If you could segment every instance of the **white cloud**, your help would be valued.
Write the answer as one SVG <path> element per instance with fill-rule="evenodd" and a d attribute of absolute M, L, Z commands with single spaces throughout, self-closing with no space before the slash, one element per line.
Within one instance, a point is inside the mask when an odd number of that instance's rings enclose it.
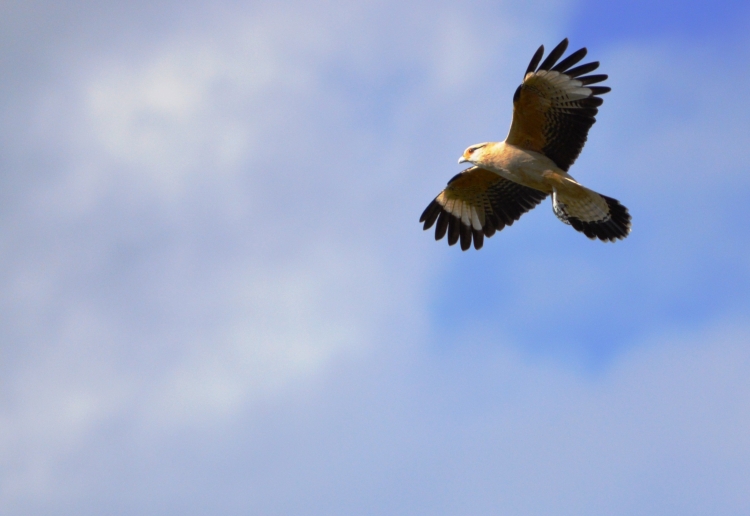
<path fill-rule="evenodd" d="M 253 12 L 161 35 L 131 48 L 106 49 L 81 57 L 65 55 L 72 66 L 62 83 L 39 87 L 28 113 L 27 145 L 55 167 L 16 188 L 14 204 L 0 222 L 4 335 L 3 400 L 0 404 L 0 507 L 8 513 L 53 512 L 60 507 L 96 512 L 128 497 L 124 512 L 142 513 L 151 499 L 170 509 L 195 501 L 184 513 L 222 502 L 230 512 L 358 512 L 409 513 L 574 512 L 648 507 L 649 488 L 671 496 L 678 488 L 646 475 L 648 466 L 695 487 L 700 465 L 717 468 L 725 480 L 727 504 L 748 502 L 734 485 L 747 462 L 745 436 L 727 429 L 744 424 L 746 382 L 734 364 L 745 362 L 746 327 L 738 322 L 645 342 L 594 380 L 555 363 L 529 363 L 529 356 L 514 354 L 512 334 L 481 326 L 474 335 L 460 328 L 451 333 L 487 344 L 472 357 L 457 356 L 449 344 L 443 363 L 432 346 L 426 286 L 466 278 L 445 268 L 454 251 L 420 233 L 415 219 L 464 146 L 507 129 L 497 125 L 518 76 L 500 77 L 497 67 L 519 68 L 554 22 L 555 8 L 530 21 L 517 13 L 484 17 L 484 3 L 465 10 L 452 6 L 288 5 L 255 7 Z M 605 289 L 606 267 L 584 271 L 573 256 L 555 262 L 579 273 L 558 277 L 543 258 L 500 261 L 502 267 L 520 266 L 519 278 L 543 268 L 532 282 L 517 281 L 517 315 L 554 312 L 560 297 L 549 298 L 557 285 L 578 305 L 594 304 Z M 682 470 L 672 466 L 674 456 L 689 462 Z M 695 139 L 698 122 L 681 137 Z M 682 346 L 690 346 L 695 355 L 683 359 Z M 691 402 L 701 384 L 701 404 Z M 611 65 L 627 68 L 628 56 Z M 18 159 L 42 167 L 21 152 Z M 628 506 L 628 490 L 640 496 Z M 208 480 L 212 490 L 195 489 Z"/>
<path fill-rule="evenodd" d="M 296 12 L 270 9 L 249 18 L 237 17 L 222 34 L 179 33 L 133 52 L 92 54 L 71 69 L 63 84 L 43 89 L 28 108 L 36 147 L 54 156 L 55 170 L 41 182 L 20 187 L 17 212 L 5 218 L 3 229 L 6 263 L 3 304 L 20 314 L 7 333 L 28 346 L 5 371 L 5 382 L 15 401 L 2 407 L 4 476 L 17 479 L 2 495 L 6 509 L 28 499 L 63 500 L 78 491 L 74 481 L 62 482 L 62 465 L 85 450 L 88 441 L 121 416 L 150 434 L 227 418 L 301 380 L 310 381 L 339 356 L 364 354 L 391 330 L 377 330 L 382 324 L 413 325 L 423 308 L 411 304 L 424 273 L 387 268 L 388 255 L 407 229 L 377 227 L 369 236 L 361 234 L 367 220 L 396 221 L 411 215 L 411 206 L 376 205 L 378 197 L 395 204 L 389 184 L 405 163 L 380 177 L 382 164 L 375 155 L 394 165 L 381 136 L 357 128 L 359 103 L 337 85 L 334 68 L 341 67 L 356 80 L 372 80 L 390 67 L 418 66 L 429 73 L 428 91 L 454 76 L 423 44 L 407 48 L 346 23 L 351 17 L 366 19 L 370 6 L 330 15 L 306 8 Z M 441 41 L 423 21 L 417 28 L 425 37 Z M 364 162 L 352 171 L 346 160 Z"/>

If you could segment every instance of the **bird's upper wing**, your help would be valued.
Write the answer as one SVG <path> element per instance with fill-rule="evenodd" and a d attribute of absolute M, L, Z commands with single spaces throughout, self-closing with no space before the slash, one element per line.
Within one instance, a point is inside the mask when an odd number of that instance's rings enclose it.
<path fill-rule="evenodd" d="M 594 62 L 571 68 L 586 56 L 587 50 L 582 48 L 555 64 L 567 48 L 568 40 L 564 39 L 537 68 L 544 52 L 543 45 L 538 49 L 528 66 L 523 82 L 515 92 L 512 124 L 506 142 L 525 149 L 542 153 L 554 161 L 559 168 L 567 171 L 580 153 L 586 141 L 588 132 L 603 101 L 597 96 L 611 91 L 609 87 L 589 85 L 607 80 L 607 75 L 585 75 L 598 68 L 599 62 Z"/>
<path fill-rule="evenodd" d="M 495 232 L 513 224 L 524 213 L 533 208 L 545 198 L 547 194 L 508 180 L 491 171 L 477 167 L 471 167 L 458 174 L 450 180 L 447 186 L 428 206 L 421 215 L 420 222 L 424 222 L 424 230 L 429 229 L 436 221 L 435 239 L 440 240 L 448 233 L 448 245 L 453 245 L 460 239 L 462 250 L 467 250 L 471 245 L 473 239 L 475 249 L 482 248 L 484 236 L 491 237 Z"/>

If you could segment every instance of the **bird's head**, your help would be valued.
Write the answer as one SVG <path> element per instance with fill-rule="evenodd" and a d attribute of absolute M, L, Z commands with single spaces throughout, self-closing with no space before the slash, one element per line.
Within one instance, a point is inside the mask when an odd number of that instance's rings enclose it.
<path fill-rule="evenodd" d="M 484 150 L 488 143 L 482 143 L 480 144 L 476 144 L 468 147 L 458 161 L 459 165 L 461 163 L 468 162 L 473 164 L 477 166 L 482 159 L 484 152 Z"/>

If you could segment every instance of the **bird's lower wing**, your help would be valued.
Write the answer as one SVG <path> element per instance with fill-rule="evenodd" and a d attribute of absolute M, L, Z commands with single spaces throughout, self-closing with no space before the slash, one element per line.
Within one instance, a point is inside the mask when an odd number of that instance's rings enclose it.
<path fill-rule="evenodd" d="M 462 250 L 468 250 L 473 240 L 475 249 L 481 249 L 485 237 L 491 237 L 495 232 L 513 224 L 523 214 L 538 205 L 548 194 L 505 179 L 492 171 L 477 167 L 471 167 L 452 178 L 445 189 L 429 204 L 420 217 L 420 222 L 424 222 L 424 230 L 430 229 L 436 222 L 435 239 L 440 241 L 447 233 L 449 245 L 453 245 L 460 240 Z"/>

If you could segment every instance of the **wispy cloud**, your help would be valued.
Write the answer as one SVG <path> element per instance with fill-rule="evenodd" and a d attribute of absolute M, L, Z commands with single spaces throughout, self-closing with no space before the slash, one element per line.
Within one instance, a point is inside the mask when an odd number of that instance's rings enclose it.
<path fill-rule="evenodd" d="M 721 199 L 748 191 L 740 169 L 746 105 L 730 96 L 708 97 L 697 92 L 719 91 L 727 77 L 743 85 L 747 74 L 712 63 L 709 52 L 680 59 L 678 46 L 620 46 L 601 56 L 615 86 L 574 174 L 632 207 L 636 231 L 626 243 L 598 247 L 556 221 L 545 205 L 491 240 L 481 254 L 460 253 L 422 233 L 415 219 L 455 170 L 455 159 L 468 144 L 503 135 L 510 117 L 510 97 L 529 55 L 541 40 L 550 45 L 564 5 L 536 5 L 527 15 L 510 5 L 320 5 L 288 3 L 248 7 L 144 6 L 122 11 L 91 7 L 88 18 L 65 7 L 41 19 L 19 7 L 9 13 L 42 39 L 4 39 L 8 72 L 2 127 L 1 291 L 0 508 L 10 514 L 71 512 L 97 514 L 115 505 L 127 513 L 392 513 L 669 512 L 663 507 L 704 507 L 719 492 L 728 512 L 747 506 L 740 473 L 748 467 L 747 442 L 740 432 L 748 387 L 738 365 L 745 363 L 747 280 L 742 226 L 721 225 L 740 211 Z M 581 372 L 580 361 L 614 348 L 605 366 Z M 710 165 L 719 163 L 734 187 L 713 180 Z M 716 471 L 722 485 L 707 484 L 704 469 Z M 17 68 L 25 51 L 34 67 Z M 684 485 L 691 495 L 675 499 Z"/>

